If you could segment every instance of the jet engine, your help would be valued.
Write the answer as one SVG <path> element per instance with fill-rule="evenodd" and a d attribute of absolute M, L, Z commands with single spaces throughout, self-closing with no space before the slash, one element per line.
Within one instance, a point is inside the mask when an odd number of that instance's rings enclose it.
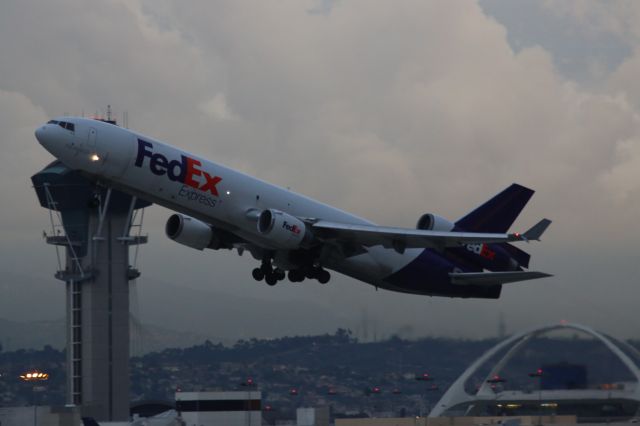
<path fill-rule="evenodd" d="M 174 214 L 169 217 L 165 226 L 165 233 L 171 239 L 186 246 L 200 250 L 210 247 L 214 244 L 216 239 L 213 230 L 211 226 L 197 219 L 181 214 Z"/>
<path fill-rule="evenodd" d="M 258 232 L 269 239 L 277 248 L 284 249 L 295 249 L 300 248 L 306 238 L 311 237 L 303 221 L 289 214 L 273 209 L 266 209 L 259 214 L 257 225 Z"/>
<path fill-rule="evenodd" d="M 455 224 L 444 218 L 433 214 L 428 213 L 421 216 L 417 224 L 417 229 L 422 230 L 443 231 L 447 232 L 452 230 L 455 226 Z"/>

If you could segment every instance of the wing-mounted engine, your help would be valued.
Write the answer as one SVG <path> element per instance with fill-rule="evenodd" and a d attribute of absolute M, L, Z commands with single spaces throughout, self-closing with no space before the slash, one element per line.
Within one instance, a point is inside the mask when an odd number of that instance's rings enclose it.
<path fill-rule="evenodd" d="M 311 239 L 311 235 L 303 221 L 289 214 L 273 209 L 266 209 L 259 214 L 257 225 L 258 232 L 263 236 L 269 239 L 274 246 L 281 249 L 297 249 L 305 245 Z"/>
<path fill-rule="evenodd" d="M 421 216 L 417 224 L 416 228 L 420 230 L 442 231 L 447 232 L 453 230 L 455 224 L 444 218 L 433 214 L 428 213 Z"/>
<path fill-rule="evenodd" d="M 166 235 L 171 239 L 179 243 L 195 249 L 202 250 L 206 248 L 216 249 L 225 248 L 232 248 L 233 241 L 224 238 L 220 231 L 215 230 L 212 226 L 199 220 L 183 214 L 173 214 L 167 221 L 165 228 Z"/>

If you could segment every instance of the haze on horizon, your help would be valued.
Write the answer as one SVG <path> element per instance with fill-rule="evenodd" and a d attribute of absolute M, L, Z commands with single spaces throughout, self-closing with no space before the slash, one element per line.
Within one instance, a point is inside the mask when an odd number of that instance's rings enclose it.
<path fill-rule="evenodd" d="M 521 247 L 532 254 L 532 269 L 556 274 L 550 279 L 507 285 L 498 301 L 431 298 L 386 292 L 336 274 L 329 285 L 281 283 L 272 289 L 251 279 L 252 259 L 224 251 L 197 252 L 166 239 L 163 228 L 170 211 L 156 206 L 147 209 L 145 227 L 151 243 L 141 248 L 136 296 L 139 320 L 174 329 L 193 329 L 212 336 L 246 338 L 329 332 L 341 327 L 362 331 L 364 319 L 378 335 L 482 337 L 495 335 L 499 316 L 504 315 L 508 332 L 562 320 L 583 323 L 618 337 L 638 337 L 636 311 L 639 298 L 637 242 L 640 236 L 640 98 L 640 3 L 633 1 L 523 0 L 515 8 L 510 0 L 444 1 L 287 0 L 272 2 L 137 0 L 43 2 L 6 0 L 0 15 L 0 141 L 1 241 L 0 318 L 22 321 L 60 318 L 64 311 L 63 284 L 54 279 L 55 251 L 40 238 L 48 226 L 48 213 L 38 205 L 29 177 L 53 159 L 34 139 L 34 129 L 53 115 L 103 113 L 110 103 L 118 119 L 128 111 L 130 128 L 385 225 L 413 227 L 422 213 L 432 212 L 455 220 L 514 181 L 537 190 L 513 230 L 524 230 L 544 216 L 555 221 L 541 242 Z"/>

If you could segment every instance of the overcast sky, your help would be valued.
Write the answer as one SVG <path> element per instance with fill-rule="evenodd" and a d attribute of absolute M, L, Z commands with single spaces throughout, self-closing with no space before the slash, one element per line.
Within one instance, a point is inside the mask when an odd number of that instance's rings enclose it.
<path fill-rule="evenodd" d="M 515 181 L 537 191 L 513 229 L 523 230 L 544 216 L 555 220 L 542 242 L 522 247 L 533 254 L 532 268 L 556 274 L 554 278 L 508 285 L 498 301 L 461 300 L 394 294 L 336 275 L 329 285 L 281 283 L 272 289 L 251 279 L 254 260 L 227 252 L 196 252 L 166 239 L 162 229 L 170 211 L 157 206 L 147 209 L 145 227 L 151 242 L 143 247 L 138 266 L 143 274 L 136 285 L 141 320 L 179 329 L 197 321 L 200 331 L 230 338 L 330 331 L 342 325 L 362 334 L 366 316 L 369 334 L 481 336 L 495 336 L 499 314 L 504 314 L 508 331 L 564 320 L 580 322 L 620 337 L 640 337 L 636 312 L 640 296 L 638 252 L 640 201 L 640 1 L 526 1 L 492 0 L 480 1 L 217 1 L 121 0 L 88 2 L 79 0 L 41 1 L 4 0 L 0 8 L 0 130 L 1 252 L 0 317 L 18 320 L 59 318 L 64 314 L 63 284 L 54 279 L 55 251 L 40 239 L 49 219 L 46 210 L 39 208 L 29 177 L 54 158 L 38 145 L 32 133 L 44 121 L 56 115 L 103 113 L 110 103 L 118 119 L 126 110 L 130 128 L 386 225 L 412 227 L 420 215 L 428 211 L 455 219 Z M 242 327 L 229 327 L 227 323 L 242 319 Z M 47 300 L 34 310 L 33 301 Z"/>

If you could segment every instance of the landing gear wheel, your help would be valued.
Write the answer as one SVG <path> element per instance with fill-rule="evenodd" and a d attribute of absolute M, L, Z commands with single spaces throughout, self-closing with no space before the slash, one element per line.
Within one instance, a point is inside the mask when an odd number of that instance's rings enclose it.
<path fill-rule="evenodd" d="M 277 268 L 276 268 L 273 273 L 279 281 L 284 280 L 286 276 L 285 271 L 281 269 Z"/>
<path fill-rule="evenodd" d="M 288 273 L 288 279 L 292 282 L 301 282 L 304 280 L 305 276 L 303 272 L 299 270 L 290 270 Z"/>
<path fill-rule="evenodd" d="M 271 273 L 265 276 L 265 281 L 269 286 L 273 286 L 278 282 L 278 278 L 277 277 L 274 273 Z"/>
<path fill-rule="evenodd" d="M 262 281 L 265 277 L 265 275 L 261 268 L 254 268 L 252 271 L 252 275 L 255 280 L 258 281 Z"/>
<path fill-rule="evenodd" d="M 316 279 L 318 275 L 318 269 L 316 268 L 308 268 L 304 273 L 306 278 L 311 279 Z"/>
<path fill-rule="evenodd" d="M 324 270 L 320 270 L 317 276 L 318 281 L 322 284 L 326 284 L 330 279 L 330 274 L 328 271 Z"/>

